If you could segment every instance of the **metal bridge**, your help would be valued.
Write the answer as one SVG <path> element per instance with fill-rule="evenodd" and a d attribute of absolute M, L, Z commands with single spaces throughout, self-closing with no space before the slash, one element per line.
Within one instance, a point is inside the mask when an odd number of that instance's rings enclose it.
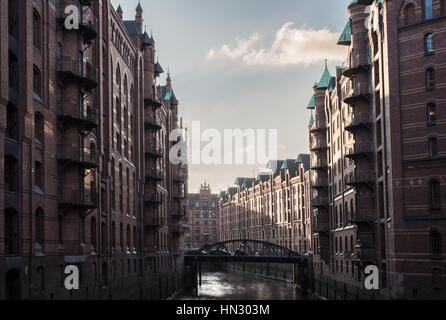
<path fill-rule="evenodd" d="M 287 263 L 292 264 L 301 262 L 308 259 L 308 257 L 304 256 L 285 247 L 269 242 L 257 240 L 249 240 L 242 239 L 238 240 L 231 240 L 205 245 L 202 249 L 191 251 L 185 253 L 186 264 L 191 261 L 240 262 L 278 263 Z"/>
<path fill-rule="evenodd" d="M 308 261 L 312 257 L 302 255 L 287 248 L 276 244 L 258 240 L 253 240 L 241 239 L 239 240 L 232 240 L 206 245 L 202 249 L 185 252 L 184 259 L 188 281 L 187 287 L 198 288 L 202 282 L 202 263 L 209 263 L 223 264 L 228 262 L 249 263 L 265 263 L 268 271 L 270 263 L 293 264 L 293 284 L 306 292 L 308 285 L 308 280 L 311 275 L 309 269 L 312 265 Z"/>

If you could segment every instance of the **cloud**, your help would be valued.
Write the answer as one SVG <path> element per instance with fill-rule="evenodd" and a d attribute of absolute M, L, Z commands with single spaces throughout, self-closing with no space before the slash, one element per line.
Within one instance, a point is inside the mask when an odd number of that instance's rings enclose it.
<path fill-rule="evenodd" d="M 230 45 L 226 44 L 222 46 L 219 50 L 214 49 L 214 48 L 209 51 L 207 55 L 207 59 L 238 59 L 246 55 L 250 50 L 250 49 L 260 38 L 258 34 L 253 34 L 250 39 L 244 39 L 237 37 L 234 45 Z"/>
<path fill-rule="evenodd" d="M 346 48 L 336 44 L 340 34 L 331 32 L 328 28 L 318 30 L 307 28 L 305 25 L 300 28 L 295 28 L 293 22 L 287 22 L 276 32 L 275 39 L 270 47 L 262 48 L 256 48 L 255 45 L 259 42 L 260 38 L 259 34 L 254 34 L 248 39 L 237 38 L 234 44 L 225 44 L 219 49 L 212 48 L 207 55 L 207 60 L 220 59 L 240 59 L 244 64 L 252 66 L 272 66 L 309 65 L 322 62 L 320 61 L 326 59 L 332 62 L 340 62 L 344 60 L 346 55 Z"/>

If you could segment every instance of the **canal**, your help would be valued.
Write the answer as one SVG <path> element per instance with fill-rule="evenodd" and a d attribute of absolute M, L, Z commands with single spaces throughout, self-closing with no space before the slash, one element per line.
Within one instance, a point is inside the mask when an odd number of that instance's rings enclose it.
<path fill-rule="evenodd" d="M 183 296 L 177 297 L 177 300 L 308 300 L 309 298 L 297 290 L 294 289 L 292 284 L 284 281 L 275 280 L 244 273 L 236 273 L 232 271 L 205 271 L 202 275 L 202 284 L 198 289 L 198 293 L 187 293 Z"/>

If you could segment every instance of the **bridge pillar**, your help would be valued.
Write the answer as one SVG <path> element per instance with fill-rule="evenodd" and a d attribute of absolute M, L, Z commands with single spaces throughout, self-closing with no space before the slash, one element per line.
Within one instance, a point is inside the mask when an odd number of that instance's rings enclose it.
<path fill-rule="evenodd" d="M 202 284 L 202 264 L 203 263 L 199 262 L 199 267 L 198 265 L 199 273 L 199 285 L 201 288 Z"/>

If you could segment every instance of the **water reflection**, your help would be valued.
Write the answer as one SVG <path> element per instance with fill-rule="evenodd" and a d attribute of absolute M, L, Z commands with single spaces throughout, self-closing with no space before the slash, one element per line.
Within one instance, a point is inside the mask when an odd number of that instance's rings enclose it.
<path fill-rule="evenodd" d="M 239 274 L 223 271 L 216 272 L 205 272 L 202 276 L 202 284 L 196 295 L 191 294 L 178 298 L 186 300 L 302 300 L 307 299 L 304 295 L 294 289 L 292 285 L 288 283 L 280 281 L 268 279 L 251 275 Z"/>

